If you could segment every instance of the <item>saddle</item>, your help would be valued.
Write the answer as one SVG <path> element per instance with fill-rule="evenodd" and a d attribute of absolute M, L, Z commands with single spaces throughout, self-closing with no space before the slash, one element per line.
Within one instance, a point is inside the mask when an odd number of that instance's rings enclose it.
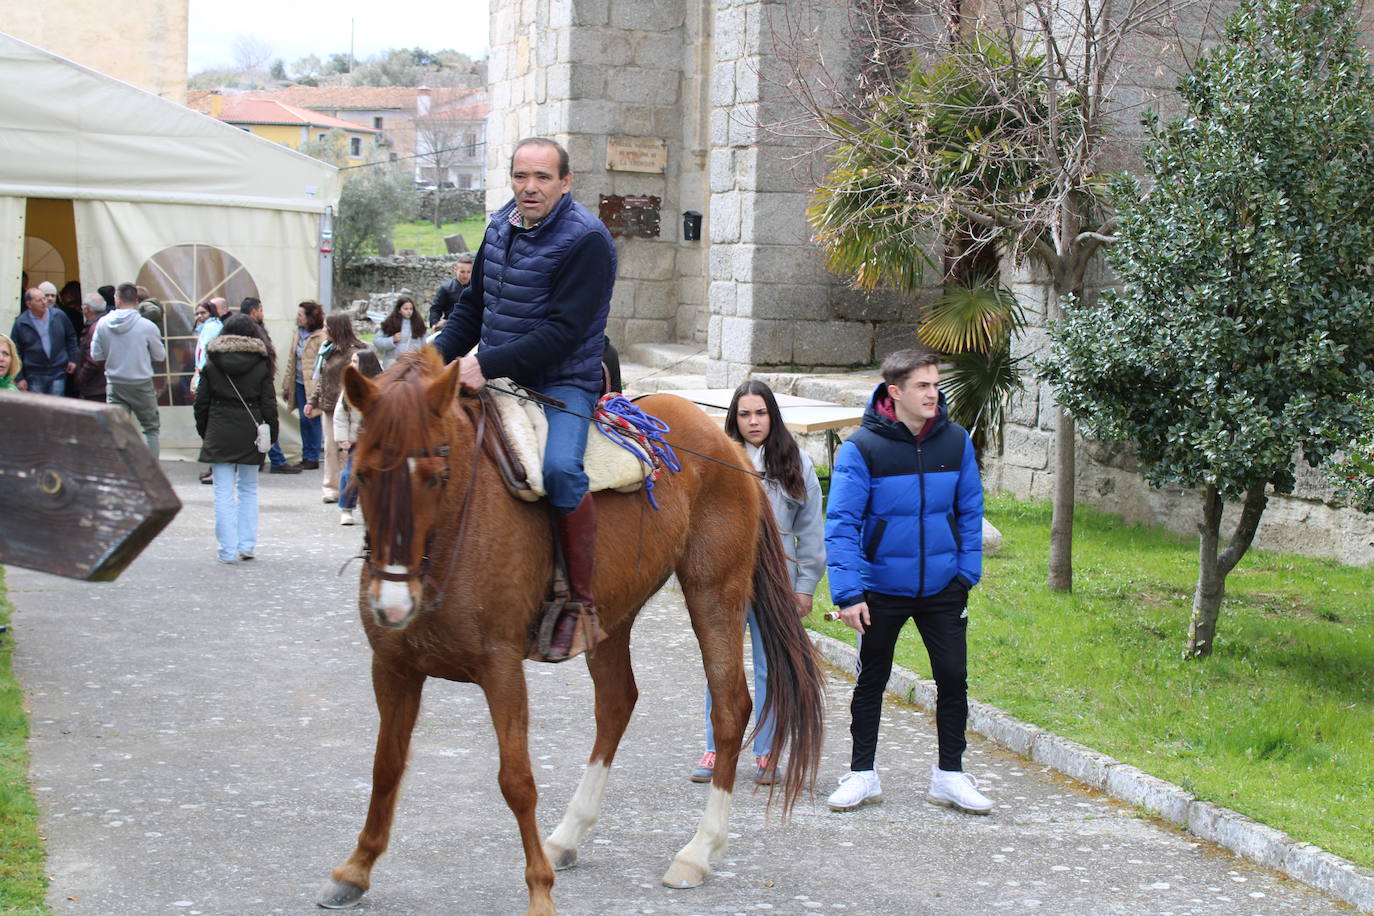
<path fill-rule="evenodd" d="M 507 379 L 493 380 L 493 385 L 514 395 L 486 389 L 481 394 L 489 406 L 488 421 L 492 433 L 485 437 L 484 445 L 500 471 L 507 488 L 513 496 L 525 501 L 535 502 L 546 495 L 542 473 L 544 451 L 547 440 L 548 426 L 543 407 L 524 389 Z M 589 492 L 612 490 L 626 493 L 639 491 L 654 468 L 653 458 L 634 442 L 623 447 L 593 430 L 589 432 L 584 459 L 584 469 L 589 479 Z"/>

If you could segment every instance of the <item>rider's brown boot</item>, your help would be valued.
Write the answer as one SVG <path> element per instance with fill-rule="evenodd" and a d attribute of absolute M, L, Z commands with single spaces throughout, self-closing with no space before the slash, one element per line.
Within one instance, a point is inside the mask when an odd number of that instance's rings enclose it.
<path fill-rule="evenodd" d="M 593 647 L 606 637 L 597 620 L 592 585 L 595 567 L 595 551 L 597 527 L 595 504 L 590 494 L 585 494 L 573 513 L 557 516 L 557 529 L 568 575 L 571 596 L 556 624 L 550 642 L 550 660 L 563 660 Z"/>

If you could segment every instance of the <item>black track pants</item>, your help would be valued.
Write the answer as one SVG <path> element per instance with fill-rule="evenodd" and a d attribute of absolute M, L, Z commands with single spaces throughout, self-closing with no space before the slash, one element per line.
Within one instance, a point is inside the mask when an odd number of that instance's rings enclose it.
<path fill-rule="evenodd" d="M 899 634 L 908 619 L 914 620 L 927 650 L 937 688 L 936 719 L 941 770 L 960 771 L 962 755 L 966 747 L 965 731 L 968 711 L 967 694 L 967 589 L 957 578 L 942 592 L 926 597 L 901 597 L 869 592 L 866 597 L 871 623 L 861 637 L 856 684 L 851 703 L 852 771 L 873 770 L 883 695 L 892 668 L 894 648 Z"/>

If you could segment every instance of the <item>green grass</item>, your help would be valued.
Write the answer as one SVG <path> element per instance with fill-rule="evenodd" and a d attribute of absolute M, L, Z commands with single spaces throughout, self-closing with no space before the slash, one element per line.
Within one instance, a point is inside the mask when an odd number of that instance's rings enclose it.
<path fill-rule="evenodd" d="M 434 228 L 432 221 L 398 222 L 393 229 L 392 239 L 395 250 L 413 249 L 420 255 L 440 255 L 448 253 L 443 237 L 457 233 L 462 235 L 470 250 L 475 251 L 481 241 L 488 219 L 483 215 L 460 222 L 448 222 L 438 229 Z"/>
<path fill-rule="evenodd" d="M 971 593 L 969 639 L 971 696 L 1133 765 L 1197 794 L 1366 866 L 1374 866 L 1374 596 L 1374 570 L 1341 566 L 1332 562 L 1251 550 L 1229 577 L 1214 652 L 1208 660 L 1181 660 L 1196 573 L 1196 540 L 1081 508 L 1075 515 L 1074 593 L 1053 594 L 1044 587 L 1050 520 L 1050 504 L 997 497 L 988 501 L 987 516 L 1005 535 L 1002 554 L 987 559 L 982 584 Z M 929 665 L 914 629 L 908 626 L 898 644 L 897 663 L 928 677 Z M 808 625 L 853 643 L 852 630 L 816 617 Z"/>
<path fill-rule="evenodd" d="M 0 913 L 48 913 L 45 903 L 46 881 L 43 870 L 45 854 L 42 839 L 38 831 L 37 809 L 28 784 L 28 757 L 27 750 L 28 724 L 21 691 L 12 673 L 11 664 L 13 630 L 0 635 Z M 6 598 L 2 567 L 0 567 L 0 624 L 8 626 L 12 610 Z"/>

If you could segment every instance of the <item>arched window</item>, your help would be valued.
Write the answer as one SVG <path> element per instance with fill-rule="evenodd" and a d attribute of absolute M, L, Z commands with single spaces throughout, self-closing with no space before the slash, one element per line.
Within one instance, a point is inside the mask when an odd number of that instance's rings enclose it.
<path fill-rule="evenodd" d="M 28 275 L 30 287 L 35 287 L 40 283 L 46 281 L 51 282 L 60 289 L 67 279 L 64 259 L 58 250 L 45 239 L 27 235 L 25 239 L 25 246 L 23 262 L 25 271 Z"/>
<path fill-rule="evenodd" d="M 163 314 L 153 318 L 162 331 L 168 355 L 167 363 L 156 366 L 154 380 L 160 406 L 190 405 L 195 400 L 190 385 L 193 372 L 196 337 L 194 310 L 196 303 L 222 296 L 235 310 L 244 297 L 259 297 L 258 287 L 242 263 L 226 252 L 213 246 L 201 244 L 185 244 L 166 248 L 151 257 L 140 269 L 135 284 L 145 288 L 163 304 Z"/>

